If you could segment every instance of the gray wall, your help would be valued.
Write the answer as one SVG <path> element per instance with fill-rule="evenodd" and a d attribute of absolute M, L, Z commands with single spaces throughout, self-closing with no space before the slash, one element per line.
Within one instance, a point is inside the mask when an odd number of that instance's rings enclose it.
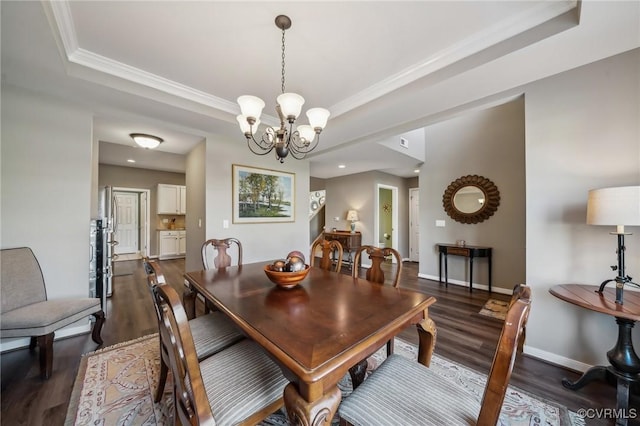
<path fill-rule="evenodd" d="M 156 256 L 158 253 L 158 247 L 156 227 L 157 221 L 157 184 L 161 183 L 166 184 L 185 185 L 185 174 L 137 168 L 100 164 L 98 174 L 98 186 L 110 185 L 116 187 L 123 187 L 141 189 L 150 189 L 149 207 L 150 213 L 150 239 L 149 256 Z M 189 188 L 186 193 L 189 197 Z M 187 244 L 189 244 L 188 236 L 187 238 Z M 188 206 L 186 211 L 189 212 Z"/>
<path fill-rule="evenodd" d="M 375 171 L 327 179 L 325 181 L 326 196 L 325 213 L 325 226 L 328 230 L 334 227 L 344 230 L 350 229 L 350 222 L 346 221 L 347 210 L 354 209 L 358 211 L 360 220 L 356 224 L 356 231 L 362 232 L 362 244 L 375 245 L 374 236 L 375 217 L 376 209 L 375 202 L 379 184 L 398 187 L 398 246 L 394 247 L 400 252 L 402 258 L 409 258 L 408 237 L 408 180 L 381 172 Z M 334 221 L 334 217 L 339 217 L 338 221 Z"/>
<path fill-rule="evenodd" d="M 608 234 L 616 228 L 585 225 L 587 194 L 590 189 L 614 186 L 640 185 L 640 48 L 635 50 L 536 82 L 525 87 L 527 206 L 527 281 L 533 289 L 533 304 L 527 334 L 528 352 L 568 366 L 573 359 L 588 364 L 607 364 L 606 352 L 614 346 L 617 335 L 617 327 L 612 317 L 573 306 L 550 295 L 548 289 L 556 284 L 573 283 L 598 285 L 604 280 L 614 278 L 615 273 L 608 266 L 616 263 L 616 237 Z M 627 227 L 627 232 L 634 233 L 625 239 L 627 274 L 637 279 L 640 275 L 640 227 Z M 640 343 L 640 328 L 635 327 L 633 333 L 636 349 Z M 575 364 L 575 369 L 588 366 Z"/>
<path fill-rule="evenodd" d="M 525 236 L 526 218 L 525 213 L 524 100 L 520 98 L 504 105 L 467 114 L 426 128 L 426 159 L 420 174 L 420 275 L 428 278 L 439 279 L 437 243 L 454 243 L 458 240 L 465 240 L 467 244 L 493 247 L 493 275 L 492 284 L 495 288 L 512 289 L 514 285 L 525 281 Z M 500 192 L 501 202 L 495 214 L 483 222 L 476 224 L 464 224 L 453 220 L 445 212 L 442 201 L 443 193 L 451 182 L 463 176 L 477 174 L 493 181 Z M 468 259 L 457 256 L 448 256 L 449 280 L 467 285 L 469 279 Z M 485 258 L 474 261 L 474 284 L 488 286 L 488 263 Z M 444 220 L 446 227 L 436 227 L 435 220 Z"/>
<path fill-rule="evenodd" d="M 0 238 L 2 248 L 30 246 L 40 263 L 46 285 L 48 298 L 53 299 L 68 297 L 87 297 L 89 289 L 89 236 L 90 224 L 92 148 L 92 114 L 85 109 L 27 91 L 2 85 L 1 169 Z M 82 324 L 70 326 L 87 332 L 89 323 L 86 319 Z M 57 338 L 65 335 L 65 331 L 56 333 Z M 2 350 L 6 348 L 6 338 L 2 343 Z"/>
<path fill-rule="evenodd" d="M 204 140 L 188 154 L 186 161 L 187 208 L 186 222 L 187 234 L 187 252 L 185 262 L 185 271 L 196 270 L 202 268 L 201 247 L 206 238 L 206 228 L 207 218 L 205 210 L 206 206 L 206 183 L 204 178 L 206 167 L 206 143 Z"/>

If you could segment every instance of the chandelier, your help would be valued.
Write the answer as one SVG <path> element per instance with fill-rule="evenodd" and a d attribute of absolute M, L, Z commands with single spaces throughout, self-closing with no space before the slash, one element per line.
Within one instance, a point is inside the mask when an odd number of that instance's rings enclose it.
<path fill-rule="evenodd" d="M 285 31 L 291 27 L 291 19 L 284 15 L 278 15 L 275 20 L 276 26 L 282 30 L 282 61 L 281 84 L 282 93 L 277 98 L 276 110 L 280 119 L 280 128 L 267 127 L 261 136 L 257 137 L 258 127 L 260 123 L 260 116 L 265 105 L 263 100 L 255 96 L 246 95 L 238 97 L 237 101 L 240 106 L 241 113 L 237 118 L 241 130 L 245 135 L 249 149 L 256 155 L 266 155 L 275 149 L 276 159 L 283 163 L 288 154 L 297 159 L 302 159 L 318 145 L 320 133 L 326 125 L 330 112 L 323 108 L 311 108 L 306 113 L 310 124 L 298 125 L 294 132 L 293 125 L 301 112 L 304 98 L 297 93 L 285 93 Z"/>

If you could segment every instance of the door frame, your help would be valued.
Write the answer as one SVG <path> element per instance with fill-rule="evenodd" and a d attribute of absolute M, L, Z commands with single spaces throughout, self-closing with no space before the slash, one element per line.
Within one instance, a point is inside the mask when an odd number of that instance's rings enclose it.
<path fill-rule="evenodd" d="M 121 187 L 117 187 L 113 186 L 113 191 L 137 193 L 140 198 L 140 194 L 145 193 L 147 199 L 146 208 L 146 212 L 141 213 L 139 210 L 139 216 L 143 223 L 139 223 L 139 228 L 144 226 L 145 234 L 144 242 L 140 241 L 140 243 L 144 243 L 145 247 L 145 252 L 147 256 L 149 255 L 150 241 L 150 210 L 149 206 L 150 194 L 150 189 L 139 188 Z M 138 249 L 138 256 L 142 256 L 142 251 L 144 250 Z M 121 256 L 121 260 L 136 260 L 134 259 L 126 259 Z M 138 202 L 138 207 L 140 211 L 141 208 L 141 204 L 142 203 Z"/>
<path fill-rule="evenodd" d="M 380 189 L 386 189 L 391 190 L 392 194 L 392 239 L 391 237 L 392 248 L 398 251 L 398 187 L 377 183 L 375 188 L 374 229 L 374 246 L 378 247 L 379 237 L 379 227 L 380 225 L 379 220 L 380 200 L 379 193 Z M 394 256 L 391 257 L 394 264 L 396 261 Z"/>
<path fill-rule="evenodd" d="M 419 228 L 419 207 L 417 217 L 414 217 L 413 209 L 414 203 L 413 198 L 414 194 L 418 193 L 418 201 L 419 199 L 419 187 L 414 188 L 409 188 L 409 254 L 409 260 L 413 262 L 419 262 L 419 254 L 420 238 L 415 242 L 416 246 L 413 245 L 414 241 L 413 240 L 414 228 L 417 223 Z M 415 252 L 417 255 L 413 256 Z"/>

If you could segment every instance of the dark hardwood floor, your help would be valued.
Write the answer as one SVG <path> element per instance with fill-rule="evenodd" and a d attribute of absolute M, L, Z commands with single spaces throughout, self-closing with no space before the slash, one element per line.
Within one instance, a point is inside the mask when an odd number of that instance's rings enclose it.
<path fill-rule="evenodd" d="M 82 354 L 98 349 L 88 334 L 55 341 L 53 375 L 46 382 L 40 379 L 37 351 L 31 354 L 27 348 L 1 354 L 1 423 L 8 425 L 63 425 L 70 396 Z M 489 369 L 503 322 L 477 314 L 490 295 L 485 291 L 475 289 L 471 295 L 466 288 L 453 285 L 445 286 L 433 281 L 417 278 L 417 264 L 405 263 L 400 286 L 425 292 L 437 297 L 437 303 L 430 308 L 430 314 L 438 326 L 436 353 L 486 374 Z M 157 326 L 144 272 L 139 261 L 132 261 L 128 263 L 134 273 L 114 278 L 114 294 L 108 301 L 107 319 L 102 334 L 105 347 L 156 332 Z M 562 378 L 577 379 L 579 374 L 521 355 L 516 362 L 511 384 L 532 394 L 560 403 L 575 411 L 581 408 L 615 407 L 615 387 L 605 383 L 594 382 L 578 391 L 565 390 L 560 383 Z M 160 261 L 168 282 L 181 292 L 183 284 L 184 259 Z M 417 332 L 409 328 L 399 336 L 411 342 L 417 342 Z M 589 425 L 610 425 L 615 423 L 609 420 L 588 420 Z M 640 411 L 640 399 L 637 395 L 632 398 L 631 406 Z M 508 296 L 493 293 L 492 297 L 508 301 Z"/>

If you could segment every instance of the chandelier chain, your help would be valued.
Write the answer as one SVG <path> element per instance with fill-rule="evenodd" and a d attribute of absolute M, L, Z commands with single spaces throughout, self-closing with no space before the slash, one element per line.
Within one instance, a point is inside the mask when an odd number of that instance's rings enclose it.
<path fill-rule="evenodd" d="M 281 82 L 281 87 L 282 93 L 285 93 L 285 30 L 283 27 L 282 32 L 282 61 Z"/>

